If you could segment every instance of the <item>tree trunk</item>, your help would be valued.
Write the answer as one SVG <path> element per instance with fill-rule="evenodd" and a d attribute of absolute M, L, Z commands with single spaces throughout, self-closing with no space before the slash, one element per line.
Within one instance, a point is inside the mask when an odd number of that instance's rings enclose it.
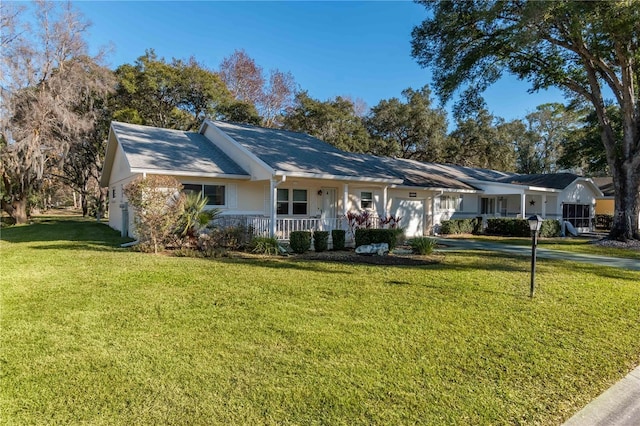
<path fill-rule="evenodd" d="M 632 239 L 640 239 L 639 223 L 640 205 L 640 172 L 634 171 L 633 168 L 624 165 L 613 169 L 613 180 L 615 191 L 615 212 L 609 238 L 624 241 Z"/>
<path fill-rule="evenodd" d="M 26 198 L 21 198 L 21 199 L 13 201 L 9 203 L 3 200 L 1 204 L 2 204 L 2 209 L 9 214 L 11 218 L 15 220 L 16 224 L 23 224 L 27 223 L 28 219 L 27 206 L 27 202 Z"/>

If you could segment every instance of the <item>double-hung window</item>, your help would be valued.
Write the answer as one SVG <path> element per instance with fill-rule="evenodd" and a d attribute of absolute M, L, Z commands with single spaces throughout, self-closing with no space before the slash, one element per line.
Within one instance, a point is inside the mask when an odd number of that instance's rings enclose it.
<path fill-rule="evenodd" d="M 361 209 L 369 209 L 373 208 L 373 193 L 369 191 L 364 191 L 360 192 L 360 205 Z"/>
<path fill-rule="evenodd" d="M 207 206 L 226 206 L 226 187 L 223 185 L 214 185 L 192 184 L 183 184 L 183 192 L 188 193 L 199 193 L 207 198 Z"/>
<path fill-rule="evenodd" d="M 305 189 L 278 189 L 277 190 L 277 215 L 308 215 L 308 191 Z"/>

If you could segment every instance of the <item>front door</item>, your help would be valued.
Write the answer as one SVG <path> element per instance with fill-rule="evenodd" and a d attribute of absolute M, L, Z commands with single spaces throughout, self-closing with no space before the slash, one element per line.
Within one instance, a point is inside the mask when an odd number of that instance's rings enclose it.
<path fill-rule="evenodd" d="M 321 211 L 322 227 L 325 230 L 331 230 L 336 228 L 337 210 L 337 188 L 322 187 L 322 207 Z"/>

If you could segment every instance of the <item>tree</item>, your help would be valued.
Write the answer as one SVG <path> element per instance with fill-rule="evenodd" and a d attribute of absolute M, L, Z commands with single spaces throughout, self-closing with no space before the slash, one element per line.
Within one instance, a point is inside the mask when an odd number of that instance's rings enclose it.
<path fill-rule="evenodd" d="M 146 177 L 140 176 L 123 188 L 129 203 L 135 210 L 135 217 L 134 221 L 138 240 L 142 246 L 148 245 L 152 247 L 155 254 L 166 244 L 169 236 L 173 234 L 183 212 L 184 196 L 181 192 L 183 187 L 175 178 L 168 176 L 151 175 Z"/>
<path fill-rule="evenodd" d="M 283 120 L 284 128 L 294 131 L 307 133 L 335 146 L 340 149 L 351 152 L 368 152 L 370 139 L 361 117 L 355 115 L 354 105 L 351 101 L 341 97 L 323 102 L 309 97 L 307 92 L 303 91 L 296 95 L 295 105 L 288 110 Z"/>
<path fill-rule="evenodd" d="M 114 119 L 140 124 L 169 128 L 188 130 L 196 129 L 205 117 L 216 117 L 221 109 L 232 101 L 232 96 L 218 75 L 202 66 L 193 57 L 186 61 L 174 59 L 169 63 L 163 58 L 158 58 L 152 48 L 137 59 L 134 65 L 128 64 L 121 65 L 116 71 L 118 82 L 114 104 Z"/>
<path fill-rule="evenodd" d="M 504 119 L 494 117 L 487 109 L 485 101 L 475 91 L 467 91 L 461 101 L 454 106 L 454 117 L 456 121 L 456 128 L 451 134 L 445 150 L 445 162 L 471 167 L 475 167 L 505 171 L 513 171 L 515 167 L 515 152 L 512 137 L 508 132 L 509 128 L 505 126 Z"/>
<path fill-rule="evenodd" d="M 13 33 L 3 39 L 1 108 L 0 121 L 0 174 L 2 178 L 0 188 L 2 209 L 18 223 L 26 223 L 29 212 L 28 200 L 39 193 L 45 178 L 53 168 L 59 168 L 71 146 L 89 132 L 95 124 L 95 115 L 88 111 L 87 99 L 97 96 L 105 96 L 111 89 L 111 73 L 99 64 L 99 57 L 89 57 L 83 37 L 88 25 L 69 3 L 59 6 L 50 2 L 36 2 L 35 7 L 34 30 L 29 28 L 20 33 Z M 16 28 L 7 25 L 7 29 Z"/>
<path fill-rule="evenodd" d="M 405 102 L 395 98 L 380 101 L 380 103 L 372 108 L 369 116 L 366 120 L 366 126 L 372 138 L 382 140 L 379 145 L 385 148 L 378 154 L 434 162 L 442 161 L 443 157 L 442 149 L 447 137 L 447 123 L 446 112 L 440 108 L 432 108 L 429 87 L 425 86 L 417 91 L 409 88 L 401 92 Z"/>
<path fill-rule="evenodd" d="M 560 2 L 542 2 L 521 0 L 472 2 L 457 0 L 444 2 L 421 1 L 431 16 L 412 31 L 412 54 L 422 66 L 433 66 L 436 89 L 441 98 L 448 99 L 461 85 L 468 84 L 481 91 L 494 82 L 506 71 L 531 82 L 533 91 L 554 86 L 564 90 L 569 95 L 594 107 L 600 128 L 600 134 L 614 182 L 616 211 L 610 237 L 623 240 L 639 239 L 640 185 L 640 113 L 638 92 L 640 84 L 640 1 Z M 622 138 L 617 137 L 605 97 L 610 92 L 622 115 Z"/>
<path fill-rule="evenodd" d="M 535 147 L 542 165 L 540 173 L 553 173 L 558 171 L 558 161 L 562 154 L 563 150 L 563 141 L 567 139 L 568 134 L 576 129 L 578 124 L 578 114 L 559 103 L 546 103 L 548 104 L 539 105 L 534 112 L 529 113 L 526 117 L 530 134 L 528 136 L 536 139 Z"/>
<path fill-rule="evenodd" d="M 589 176 L 598 175 L 609 175 L 609 170 L 606 152 L 601 140 L 601 130 L 595 110 L 583 116 L 579 128 L 569 133 L 563 142 L 563 149 L 562 154 L 558 161 L 559 166 L 568 169 L 576 169 Z M 617 138 L 622 139 L 622 119 L 619 108 L 610 105 L 608 114 L 612 121 L 612 126 Z"/>
<path fill-rule="evenodd" d="M 226 84 L 234 98 L 240 102 L 254 106 L 262 118 L 262 124 L 268 127 L 281 127 L 281 117 L 287 108 L 291 107 L 296 89 L 296 85 L 293 75 L 289 72 L 285 72 L 275 69 L 269 70 L 269 75 L 267 79 L 262 67 L 256 64 L 254 60 L 243 50 L 235 50 L 233 54 L 223 59 L 219 73 L 222 80 Z"/>

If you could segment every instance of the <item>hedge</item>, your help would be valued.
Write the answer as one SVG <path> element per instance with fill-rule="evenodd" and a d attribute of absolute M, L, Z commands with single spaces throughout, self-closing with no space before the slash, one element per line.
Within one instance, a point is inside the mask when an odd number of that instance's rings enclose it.
<path fill-rule="evenodd" d="M 471 219 L 456 219 L 446 220 L 441 222 L 440 233 L 444 235 L 455 234 L 477 234 L 481 233 L 482 229 L 482 221 L 476 218 Z"/>
<path fill-rule="evenodd" d="M 328 250 L 328 243 L 329 231 L 315 231 L 313 234 L 314 242 L 313 240 L 314 247 L 315 252 L 322 252 Z"/>
<path fill-rule="evenodd" d="M 304 253 L 310 249 L 311 245 L 311 232 L 307 231 L 293 231 L 290 235 L 290 246 L 292 250 L 296 253 L 300 254 Z"/>
<path fill-rule="evenodd" d="M 346 232 L 345 230 L 336 229 L 331 231 L 332 238 L 333 242 L 333 250 L 344 250 L 345 246 Z"/>
<path fill-rule="evenodd" d="M 487 225 L 486 234 L 500 236 L 523 237 L 531 237 L 531 231 L 527 220 L 523 219 L 499 218 L 491 218 L 487 220 Z M 561 229 L 560 222 L 556 220 L 544 220 L 541 226 L 540 235 L 542 237 L 553 237 L 560 236 Z"/>
<path fill-rule="evenodd" d="M 361 228 L 355 230 L 355 243 L 356 247 L 364 245 L 383 243 L 387 243 L 389 246 L 389 250 L 393 250 L 397 246 L 398 242 L 404 235 L 404 231 L 402 228 L 388 229 L 373 229 Z"/>

